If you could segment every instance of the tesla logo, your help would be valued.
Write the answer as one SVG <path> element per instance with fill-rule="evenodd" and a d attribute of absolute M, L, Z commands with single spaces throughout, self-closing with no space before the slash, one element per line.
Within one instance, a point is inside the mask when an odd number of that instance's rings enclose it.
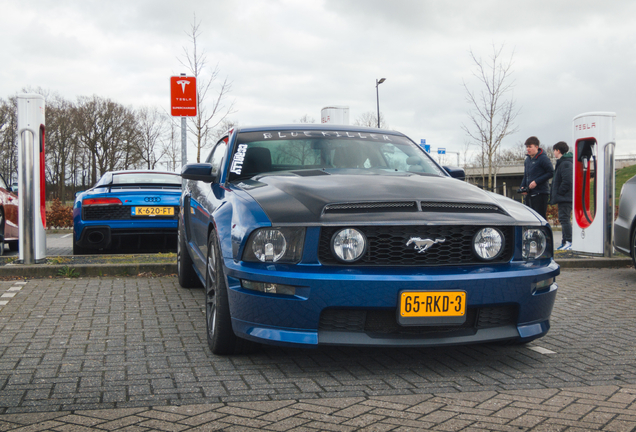
<path fill-rule="evenodd" d="M 414 243 L 414 249 L 418 251 L 418 253 L 423 253 L 432 246 L 437 243 L 441 243 L 445 242 L 445 238 L 438 238 L 434 240 L 428 239 L 422 239 L 419 237 L 411 237 L 405 245 L 408 246 Z"/>
<path fill-rule="evenodd" d="M 177 84 L 181 85 L 183 93 L 185 93 L 185 89 L 186 85 L 190 84 L 190 81 L 186 80 L 180 80 L 176 82 Z"/>
<path fill-rule="evenodd" d="M 161 200 L 161 198 L 159 197 L 145 197 L 144 200 L 146 202 L 160 202 Z"/>

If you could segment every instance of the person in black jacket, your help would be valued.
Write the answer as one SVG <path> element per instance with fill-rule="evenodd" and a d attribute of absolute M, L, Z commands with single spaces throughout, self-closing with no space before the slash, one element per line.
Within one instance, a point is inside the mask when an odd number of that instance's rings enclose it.
<path fill-rule="evenodd" d="M 556 250 L 570 250 L 572 246 L 572 232 L 571 217 L 573 201 L 572 187 L 573 181 L 573 155 L 569 150 L 569 146 L 564 141 L 556 143 L 553 147 L 553 151 L 554 155 L 557 160 L 552 183 L 550 204 L 558 204 L 558 220 L 562 227 L 562 241 L 561 246 Z"/>
<path fill-rule="evenodd" d="M 521 190 L 527 190 L 522 194 L 527 195 L 526 204 L 538 213 L 545 219 L 547 218 L 547 207 L 550 196 L 550 190 L 548 181 L 552 178 L 554 169 L 549 158 L 540 147 L 540 142 L 537 137 L 532 136 L 527 139 L 525 143 L 527 155 L 524 165 L 524 176 L 521 185 Z"/>

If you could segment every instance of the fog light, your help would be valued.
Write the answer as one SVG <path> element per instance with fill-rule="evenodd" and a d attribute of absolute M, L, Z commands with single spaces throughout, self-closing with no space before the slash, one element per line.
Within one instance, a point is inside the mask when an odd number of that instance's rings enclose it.
<path fill-rule="evenodd" d="M 295 295 L 296 288 L 293 286 L 271 283 L 260 282 L 245 280 L 241 280 L 241 284 L 243 288 L 255 291 L 272 294 Z"/>
<path fill-rule="evenodd" d="M 546 252 L 547 244 L 547 239 L 545 234 L 542 229 L 534 228 L 526 228 L 523 233 L 522 244 L 522 257 L 527 260 L 532 260 L 540 258 Z"/>

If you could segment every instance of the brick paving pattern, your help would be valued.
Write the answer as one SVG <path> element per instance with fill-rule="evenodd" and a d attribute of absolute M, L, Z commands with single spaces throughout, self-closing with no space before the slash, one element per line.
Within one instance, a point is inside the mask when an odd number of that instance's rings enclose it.
<path fill-rule="evenodd" d="M 636 271 L 630 268 L 564 271 L 558 279 L 559 291 L 549 335 L 525 346 L 482 345 L 428 349 L 327 348 L 308 350 L 267 347 L 251 356 L 215 357 L 206 348 L 203 291 L 181 289 L 175 278 L 115 278 L 30 280 L 21 286 L 12 281 L 0 282 L 0 295 L 15 294 L 0 300 L 0 339 L 0 430 L 257 430 L 465 430 L 566 431 L 585 430 L 636 431 Z"/>

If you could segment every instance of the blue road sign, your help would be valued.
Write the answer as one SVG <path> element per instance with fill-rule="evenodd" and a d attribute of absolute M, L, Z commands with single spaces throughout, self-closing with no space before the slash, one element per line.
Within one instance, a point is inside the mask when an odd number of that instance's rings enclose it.
<path fill-rule="evenodd" d="M 446 154 L 446 149 L 444 148 L 438 148 L 437 152 L 439 153 L 437 154 Z"/>

